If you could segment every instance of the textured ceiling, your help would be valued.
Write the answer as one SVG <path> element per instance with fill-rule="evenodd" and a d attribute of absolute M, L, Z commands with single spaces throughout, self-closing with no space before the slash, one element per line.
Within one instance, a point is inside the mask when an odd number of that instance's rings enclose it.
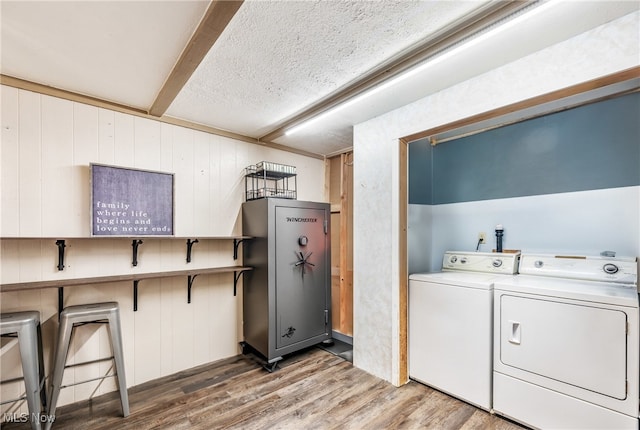
<path fill-rule="evenodd" d="M 478 2 L 439 2 L 417 1 L 345 2 L 316 0 L 299 2 L 245 2 L 223 34 L 166 113 L 170 116 L 190 119 L 257 138 L 269 132 L 273 124 L 287 118 L 359 77 L 369 70 L 478 6 Z"/>
<path fill-rule="evenodd" d="M 310 113 L 317 105 L 338 95 L 373 71 L 384 70 L 410 51 L 479 10 L 508 3 L 485 0 L 466 1 L 412 0 L 395 1 L 325 0 L 245 0 L 228 22 L 220 18 L 222 28 L 212 30 L 216 35 L 202 53 L 203 59 L 188 58 L 196 72 L 184 76 L 185 87 L 170 78 L 188 49 L 197 45 L 193 35 L 199 35 L 199 24 L 216 10 L 210 1 L 170 1 L 164 0 L 112 1 L 22 1 L 0 0 L 1 59 L 0 68 L 5 83 L 11 77 L 127 106 L 147 113 L 170 83 L 177 87 L 177 97 L 168 99 L 166 116 L 253 138 L 272 142 L 299 150 L 326 155 L 352 146 L 352 126 L 620 17 L 638 11 L 640 1 L 563 1 L 549 12 L 521 24 L 364 101 L 356 103 L 294 135 L 282 135 L 282 126 Z"/>

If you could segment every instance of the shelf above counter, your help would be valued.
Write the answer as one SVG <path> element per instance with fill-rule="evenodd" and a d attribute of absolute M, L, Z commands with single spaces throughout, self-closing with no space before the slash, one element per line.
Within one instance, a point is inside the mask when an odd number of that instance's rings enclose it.
<path fill-rule="evenodd" d="M 60 313 L 64 308 L 64 288 L 72 286 L 91 285 L 103 283 L 124 282 L 129 281 L 133 281 L 133 312 L 137 311 L 138 307 L 138 287 L 141 280 L 155 279 L 172 277 L 187 276 L 187 303 L 191 303 L 191 292 L 195 278 L 200 275 L 207 275 L 227 273 L 234 273 L 234 286 L 233 293 L 235 297 L 237 293 L 237 284 L 239 279 L 245 272 L 253 270 L 253 267 L 243 266 L 228 266 L 222 267 L 166 271 L 160 272 L 136 273 L 79 278 L 74 278 L 39 281 L 28 281 L 24 282 L 0 284 L 0 293 L 51 288 L 58 288 L 58 312 Z"/>
<path fill-rule="evenodd" d="M 119 282 L 172 277 L 205 275 L 234 272 L 252 270 L 252 267 L 242 266 L 228 266 L 222 267 L 197 269 L 177 270 L 158 272 L 122 274 L 92 277 L 58 279 L 54 280 L 32 281 L 0 284 L 0 292 L 21 291 L 32 289 L 40 289 L 66 287 L 82 285 L 89 285 L 103 283 Z"/>
<path fill-rule="evenodd" d="M 227 273 L 233 273 L 234 288 L 233 293 L 235 297 L 237 290 L 237 284 L 241 275 L 254 269 L 252 267 L 235 265 L 223 267 L 209 267 L 189 269 L 181 269 L 136 273 L 125 273 L 110 275 L 82 277 L 78 278 L 64 278 L 35 281 L 29 281 L 5 283 L 0 284 L 0 293 L 40 289 L 58 288 L 58 303 L 59 313 L 64 307 L 64 287 L 133 281 L 133 309 L 137 311 L 138 286 L 140 281 L 145 280 L 183 276 L 187 276 L 187 301 L 191 304 L 191 292 L 194 280 L 197 276 Z M 189 264 L 191 260 L 192 246 L 200 240 L 233 240 L 233 257 L 236 261 L 238 257 L 238 247 L 243 241 L 254 239 L 250 236 L 240 236 L 165 236 L 159 237 L 155 236 L 129 237 L 111 236 L 110 239 L 132 241 L 132 266 L 138 266 L 137 258 L 138 248 L 145 240 L 159 239 L 164 240 L 171 239 L 186 240 L 186 260 Z M 57 267 L 59 272 L 64 270 L 66 240 L 104 239 L 107 235 L 98 237 L 70 237 L 63 239 L 59 237 L 2 237 L 0 240 L 52 240 L 58 248 L 58 262 Z"/>
<path fill-rule="evenodd" d="M 252 236 L 245 236 L 239 235 L 237 236 L 136 236 L 102 236 L 80 237 L 66 237 L 62 236 L 56 237 L 0 237 L 0 241 L 13 240 L 55 240 L 55 244 L 58 248 L 58 260 L 57 267 L 59 271 L 64 270 L 65 264 L 64 265 L 65 256 L 66 240 L 84 240 L 103 239 L 108 238 L 114 240 L 124 239 L 132 241 L 131 245 L 132 249 L 132 266 L 137 266 L 137 260 L 138 248 L 146 240 L 153 240 L 157 239 L 164 240 L 186 240 L 186 259 L 187 263 L 191 263 L 192 246 L 200 240 L 233 240 L 233 257 L 236 261 L 238 257 L 238 248 L 241 243 L 246 240 L 251 240 Z"/>

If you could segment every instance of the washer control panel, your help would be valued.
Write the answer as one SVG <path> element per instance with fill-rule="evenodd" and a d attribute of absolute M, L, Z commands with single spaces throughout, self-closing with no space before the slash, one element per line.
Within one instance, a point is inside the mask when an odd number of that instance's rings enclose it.
<path fill-rule="evenodd" d="M 465 271 L 504 274 L 514 274 L 518 272 L 519 253 L 499 253 L 477 252 L 468 252 L 448 251 L 444 253 L 442 270 L 447 271 Z"/>
<path fill-rule="evenodd" d="M 540 254 L 522 254 L 519 272 L 525 274 L 575 279 L 632 284 L 637 284 L 637 263 L 635 258 L 619 258 L 596 256 L 559 255 Z"/>

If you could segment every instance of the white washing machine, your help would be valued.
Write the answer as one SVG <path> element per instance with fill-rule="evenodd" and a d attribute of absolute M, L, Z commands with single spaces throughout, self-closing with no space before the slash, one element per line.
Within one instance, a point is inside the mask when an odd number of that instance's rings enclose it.
<path fill-rule="evenodd" d="M 409 356 L 409 376 L 413 379 L 447 393 L 486 410 L 491 410 L 493 313 L 493 285 L 496 278 L 512 276 L 517 271 L 519 254 L 447 251 L 444 255 L 442 272 L 409 275 Z"/>
<path fill-rule="evenodd" d="M 639 406 L 639 315 L 637 285 L 637 261 L 630 259 L 522 254 L 519 276 L 496 282 L 494 288 L 494 340 L 493 407 L 495 412 L 535 428 L 574 429 L 637 429 Z"/>

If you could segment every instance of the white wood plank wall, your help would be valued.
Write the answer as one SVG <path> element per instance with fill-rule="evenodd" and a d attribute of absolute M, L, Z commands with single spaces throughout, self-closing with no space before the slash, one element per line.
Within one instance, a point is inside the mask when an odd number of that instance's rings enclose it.
<path fill-rule="evenodd" d="M 91 162 L 175 173 L 175 235 L 182 237 L 228 236 L 241 234 L 240 210 L 244 191 L 243 169 L 248 165 L 265 160 L 298 166 L 298 200 L 324 200 L 324 161 L 121 113 L 8 87 L 2 85 L 1 89 L 0 220 L 0 279 L 5 283 L 235 265 L 232 241 L 201 240 L 193 246 L 192 263 L 186 264 L 186 241 L 175 239 L 145 239 L 139 250 L 137 268 L 131 265 L 131 239 L 90 239 L 90 207 L 89 166 Z M 65 306 L 115 300 L 121 305 L 127 384 L 131 386 L 238 353 L 238 342 L 242 339 L 241 288 L 237 297 L 233 297 L 233 273 L 197 277 L 194 283 L 191 304 L 187 304 L 187 277 L 144 280 L 139 283 L 138 312 L 133 312 L 132 282 L 70 287 L 65 289 Z M 39 310 L 43 321 L 46 374 L 50 373 L 57 328 L 57 291 L 50 289 L 0 293 L 0 311 Z M 68 362 L 80 362 L 110 355 L 107 331 L 103 327 L 85 326 L 77 329 Z M 59 406 L 117 389 L 111 377 L 101 384 L 94 382 L 63 389 Z M 12 342 L 3 342 L 0 368 L 3 380 L 21 375 L 18 347 Z M 65 373 L 65 384 L 97 377 L 108 373 L 109 362 L 69 369 Z M 2 400 L 20 396 L 24 391 L 22 383 L 3 384 L 0 394 Z M 65 269 L 58 272 L 55 238 L 66 239 Z M 2 405 L 2 413 L 27 411 L 25 402 L 18 405 Z"/>

